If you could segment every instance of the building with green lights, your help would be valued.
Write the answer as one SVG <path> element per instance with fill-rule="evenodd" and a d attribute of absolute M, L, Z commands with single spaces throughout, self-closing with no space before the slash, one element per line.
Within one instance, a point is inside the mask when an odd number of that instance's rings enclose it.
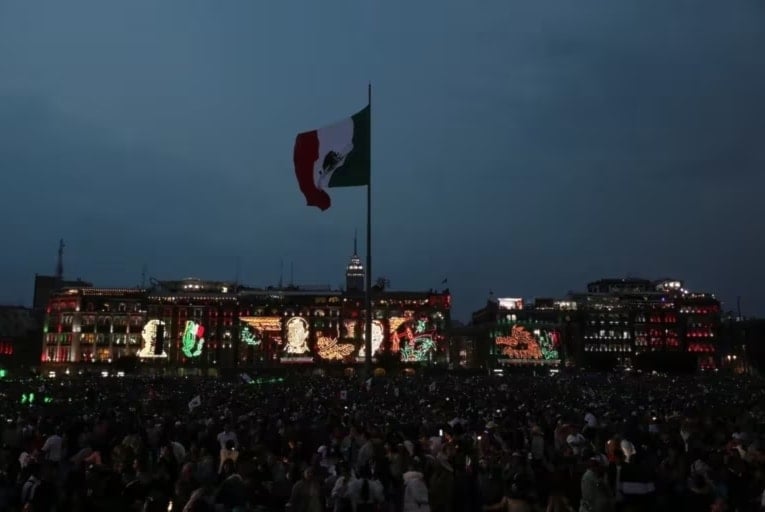
<path fill-rule="evenodd" d="M 42 362 L 46 365 L 81 364 L 112 364 L 132 358 L 146 364 L 190 366 L 200 368 L 219 368 L 331 363 L 352 364 L 364 361 L 363 325 L 365 316 L 363 292 L 334 290 L 327 287 L 291 287 L 259 289 L 223 282 L 186 279 L 177 281 L 156 281 L 148 289 L 83 287 L 62 289 L 52 294 L 46 311 L 42 344 Z M 373 348 L 376 357 L 389 356 L 408 363 L 431 364 L 446 362 L 449 356 L 444 333 L 450 319 L 451 298 L 448 291 L 402 292 L 377 289 L 373 291 Z"/>
<path fill-rule="evenodd" d="M 539 299 L 528 302 L 518 298 L 490 298 L 486 306 L 473 314 L 471 325 L 461 330 L 465 343 L 472 345 L 475 364 L 492 366 L 513 365 L 547 365 L 561 363 L 603 368 L 618 366 L 628 367 L 705 369 L 718 368 L 720 364 L 720 340 L 721 314 L 720 303 L 712 294 L 689 292 L 680 280 L 668 279 L 655 281 L 629 278 L 625 279 L 604 279 L 587 284 L 587 292 L 571 293 L 563 300 Z"/>

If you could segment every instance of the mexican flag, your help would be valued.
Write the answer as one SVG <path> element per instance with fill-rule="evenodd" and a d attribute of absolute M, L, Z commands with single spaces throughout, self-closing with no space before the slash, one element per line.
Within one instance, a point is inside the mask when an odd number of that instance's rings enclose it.
<path fill-rule="evenodd" d="M 307 205 L 326 210 L 331 206 L 331 201 L 326 189 L 336 187 L 348 187 L 369 185 L 370 179 L 370 107 L 368 106 L 359 112 L 337 123 L 308 132 L 300 133 L 296 138 L 294 149 L 294 159 L 295 171 L 299 186 L 307 201 Z"/>

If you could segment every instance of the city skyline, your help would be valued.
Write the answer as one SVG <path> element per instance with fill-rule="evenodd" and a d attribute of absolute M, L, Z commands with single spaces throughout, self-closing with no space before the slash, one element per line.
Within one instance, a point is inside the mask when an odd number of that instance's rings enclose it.
<path fill-rule="evenodd" d="M 238 265 L 242 282 L 276 283 L 281 261 L 294 262 L 296 282 L 337 285 L 348 260 L 354 228 L 363 229 L 364 193 L 358 189 L 334 193 L 332 210 L 321 213 L 307 207 L 295 183 L 291 159 L 295 134 L 353 113 L 365 105 L 367 81 L 375 85 L 372 139 L 375 237 L 373 278 L 387 276 L 395 289 L 430 289 L 446 278 L 455 298 L 454 317 L 463 320 L 484 303 L 489 291 L 524 296 L 559 296 L 601 276 L 678 276 L 693 289 L 714 291 L 730 310 L 740 295 L 745 316 L 765 314 L 765 298 L 760 290 L 765 271 L 759 262 L 765 206 L 759 199 L 765 160 L 765 73 L 758 50 L 765 42 L 762 6 L 743 1 L 661 4 L 546 1 L 523 6 L 492 1 L 477 11 L 457 1 L 408 5 L 393 3 L 298 2 L 290 5 L 162 3 L 139 0 L 121 5 L 75 0 L 68 2 L 4 2 L 0 7 L 0 168 L 7 178 L 0 210 L 7 244 L 0 276 L 0 303 L 30 302 L 34 273 L 53 273 L 58 238 L 68 240 L 65 273 L 100 285 L 138 283 L 144 264 L 159 279 L 233 279 Z"/>
<path fill-rule="evenodd" d="M 173 283 L 173 287 L 183 282 L 201 283 L 211 286 L 225 285 L 225 293 L 272 290 L 286 292 L 294 291 L 311 292 L 363 292 L 365 271 L 359 256 L 354 236 L 354 248 L 345 267 L 344 282 L 333 286 L 330 281 L 310 283 L 295 281 L 294 276 L 294 262 L 289 262 L 288 268 L 281 262 L 278 280 L 273 282 L 255 282 L 242 280 L 238 274 L 232 279 L 211 279 L 201 275 L 178 276 L 156 276 L 148 274 L 148 268 L 143 267 L 139 283 L 132 285 L 128 283 L 95 283 L 81 276 L 73 277 L 58 273 L 64 269 L 64 239 L 60 240 L 56 271 L 50 278 L 62 279 L 65 288 L 123 289 L 150 290 L 161 283 Z M 631 282 L 642 289 L 648 286 L 652 292 L 663 293 L 670 289 L 692 297 L 707 296 L 718 300 L 717 294 L 712 290 L 688 289 L 683 279 L 676 276 L 601 276 L 573 288 L 553 294 L 543 295 L 533 293 L 524 295 L 514 294 L 512 290 L 490 290 L 482 301 L 467 311 L 464 318 L 455 313 L 451 317 L 461 324 L 470 323 L 470 316 L 491 302 L 502 306 L 510 302 L 534 307 L 535 301 L 575 301 L 577 297 L 589 294 L 612 294 L 617 295 L 623 291 L 606 292 L 599 289 L 616 284 L 618 291 Z M 420 289 L 401 287 L 391 287 L 389 278 L 380 277 L 372 280 L 373 286 L 378 286 L 381 280 L 385 282 L 385 290 L 393 292 L 440 293 L 447 291 L 453 296 L 446 277 L 439 285 Z M 722 313 L 741 314 L 740 297 L 735 304 L 726 307 L 721 300 Z M 43 276 L 47 274 L 41 273 L 36 275 Z"/>

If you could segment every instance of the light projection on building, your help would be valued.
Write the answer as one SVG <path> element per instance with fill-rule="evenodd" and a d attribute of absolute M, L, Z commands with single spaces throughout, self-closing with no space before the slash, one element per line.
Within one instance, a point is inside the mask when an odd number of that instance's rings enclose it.
<path fill-rule="evenodd" d="M 558 333 L 553 331 L 545 331 L 537 329 L 534 333 L 530 332 L 524 327 L 520 325 L 513 325 L 509 336 L 496 336 L 495 341 L 496 345 L 500 347 L 503 355 L 511 359 L 555 360 L 560 358 L 557 349 L 559 344 Z"/>
<path fill-rule="evenodd" d="M 410 318 L 399 324 L 399 326 L 395 331 L 391 327 L 391 351 L 401 353 L 401 360 L 407 362 L 421 362 L 429 359 L 436 348 L 436 329 L 433 323 L 429 319 L 424 318 Z"/>
<path fill-rule="evenodd" d="M 267 338 L 281 342 L 281 333 L 282 325 L 280 317 L 272 316 L 264 316 L 262 317 L 240 317 L 241 326 L 240 333 L 240 340 L 248 346 L 258 346 Z"/>
<path fill-rule="evenodd" d="M 343 323 L 345 335 L 343 336 L 347 339 L 356 339 L 357 320 L 351 320 L 345 319 Z"/>
<path fill-rule="evenodd" d="M 182 338 L 182 351 L 185 356 L 189 358 L 195 358 L 201 355 L 204 345 L 204 337 L 205 327 L 194 321 L 188 320 L 185 325 L 185 329 Z"/>
<path fill-rule="evenodd" d="M 354 352 L 355 348 L 354 344 L 350 343 L 339 343 L 337 337 L 325 336 L 318 337 L 316 347 L 318 356 L 323 359 L 331 361 L 341 361 L 346 359 Z"/>
<path fill-rule="evenodd" d="M 308 340 L 310 332 L 308 323 L 303 317 L 292 317 L 285 323 L 286 337 L 285 353 L 289 355 L 298 356 L 306 354 L 310 352 L 308 344 Z"/>
<path fill-rule="evenodd" d="M 400 352 L 400 337 L 396 334 L 400 330 L 398 329 L 410 319 L 406 317 L 400 317 L 392 317 L 388 320 L 390 336 L 390 351 L 394 353 Z"/>
<path fill-rule="evenodd" d="M 385 339 L 384 326 L 382 322 L 378 320 L 372 320 L 372 328 L 371 349 L 373 355 L 379 352 Z M 366 333 L 363 331 L 361 336 L 362 342 L 360 349 L 359 347 L 358 356 L 360 358 L 365 358 L 366 352 L 365 339 L 366 341 Z M 365 326 L 363 326 L 364 330 Z"/>
<path fill-rule="evenodd" d="M 560 347 L 560 334 L 556 331 L 546 331 L 534 330 L 539 340 L 543 358 L 546 360 L 555 360 L 560 359 L 558 348 Z"/>
<path fill-rule="evenodd" d="M 524 304 L 522 298 L 498 298 L 497 302 L 500 308 L 508 310 L 522 310 Z"/>
<path fill-rule="evenodd" d="M 256 346 L 261 345 L 262 339 L 259 333 L 249 326 L 243 323 L 240 330 L 240 339 L 245 345 L 252 346 Z"/>
<path fill-rule="evenodd" d="M 161 326 L 165 329 L 165 324 L 163 321 L 156 319 L 150 319 L 144 326 L 141 333 L 142 341 L 142 345 L 141 349 L 138 353 L 138 357 L 143 358 L 150 358 L 167 357 L 167 353 L 163 350 L 162 354 L 155 354 L 155 349 L 158 327 Z"/>
<path fill-rule="evenodd" d="M 334 333 L 332 330 L 317 332 L 316 354 L 322 359 L 330 361 L 340 361 L 348 359 L 352 355 L 355 350 L 355 345 L 352 339 L 341 343 L 341 325 L 335 324 Z"/>

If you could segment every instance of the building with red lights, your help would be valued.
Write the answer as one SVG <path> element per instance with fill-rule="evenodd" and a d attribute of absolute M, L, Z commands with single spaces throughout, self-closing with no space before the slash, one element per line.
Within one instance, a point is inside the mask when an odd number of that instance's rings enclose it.
<path fill-rule="evenodd" d="M 144 361 L 202 368 L 328 362 L 350 363 L 363 362 L 363 294 L 326 289 L 252 289 L 225 283 L 188 279 L 180 281 L 157 282 L 152 289 L 70 288 L 52 294 L 45 319 L 42 359 L 44 363 L 111 363 L 131 357 Z M 450 295 L 446 292 L 401 292 L 381 290 L 373 293 L 373 349 L 376 355 L 390 354 L 404 362 L 419 363 L 445 362 L 448 357 L 443 333 L 450 317 Z"/>
<path fill-rule="evenodd" d="M 583 365 L 610 366 L 619 364 L 627 366 L 642 360 L 649 366 L 672 360 L 701 369 L 718 367 L 718 343 L 721 313 L 719 301 L 709 294 L 688 292 L 679 280 L 603 279 L 588 284 L 586 293 L 572 293 L 564 300 L 540 299 L 527 303 L 517 298 L 490 298 L 486 306 L 473 314 L 472 324 L 456 334 L 469 334 L 475 356 L 469 366 L 513 364 L 556 364 L 561 361 Z"/>
<path fill-rule="evenodd" d="M 577 302 L 583 330 L 583 337 L 580 348 L 583 352 L 583 360 L 615 359 L 622 364 L 628 364 L 637 358 L 671 357 L 677 359 L 681 358 L 680 354 L 692 355 L 696 365 L 701 368 L 715 367 L 715 355 L 720 326 L 720 302 L 709 294 L 688 292 L 680 280 L 668 279 L 653 281 L 638 279 L 604 279 L 588 284 L 588 293 L 571 295 L 571 299 Z"/>
<path fill-rule="evenodd" d="M 39 358 L 39 344 L 37 335 L 39 327 L 33 310 L 19 306 L 0 306 L 0 369 L 18 369 L 25 367 L 34 366 Z"/>
<path fill-rule="evenodd" d="M 364 273 L 360 260 L 355 252 L 346 270 L 346 290 L 334 290 L 328 287 L 271 287 L 264 289 L 251 288 L 232 283 L 191 278 L 177 281 L 153 281 L 151 288 L 98 288 L 90 286 L 66 286 L 50 294 L 44 321 L 41 360 L 48 365 L 73 364 L 110 364 L 131 359 L 148 364 L 201 368 L 223 368 L 315 363 L 355 363 L 364 361 Z M 444 332 L 450 321 L 451 298 L 448 290 L 416 292 L 386 290 L 387 281 L 381 278 L 371 292 L 373 309 L 372 348 L 375 358 L 422 364 L 447 363 L 449 356 Z"/>

